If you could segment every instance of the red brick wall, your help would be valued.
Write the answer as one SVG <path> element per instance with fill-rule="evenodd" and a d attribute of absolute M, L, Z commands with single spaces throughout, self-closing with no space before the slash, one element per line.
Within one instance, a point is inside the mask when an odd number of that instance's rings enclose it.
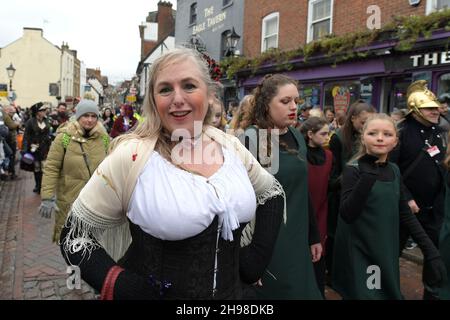
<path fill-rule="evenodd" d="M 244 18 L 244 50 L 243 54 L 248 57 L 253 57 L 259 55 L 261 50 L 261 42 L 262 20 L 265 16 L 273 12 L 279 12 L 280 21 L 279 30 L 279 49 L 284 50 L 289 50 L 294 49 L 305 44 L 307 38 L 308 0 L 295 1 L 289 0 L 252 0 L 250 1 L 245 1 Z M 334 0 L 332 32 L 337 35 L 342 35 L 346 33 L 358 31 L 367 30 L 367 20 L 370 15 L 366 13 L 369 5 L 379 5 L 381 12 L 381 26 L 391 21 L 393 15 L 425 15 L 426 0 L 421 1 L 420 5 L 416 7 L 410 6 L 407 0 L 374 0 L 370 1 L 362 0 Z"/>
<path fill-rule="evenodd" d="M 172 4 L 168 2 L 159 1 L 158 6 L 158 41 L 166 37 L 171 33 L 172 33 L 175 27 L 175 22 L 172 15 Z"/>
<path fill-rule="evenodd" d="M 261 43 L 262 19 L 269 14 L 275 12 L 279 12 L 279 36 L 278 43 L 280 49 L 287 50 L 297 48 L 300 44 L 305 42 L 306 38 L 306 34 L 302 31 L 306 29 L 307 20 L 307 1 L 277 0 L 279 1 L 267 0 L 253 0 L 249 1 L 245 1 L 244 18 L 244 55 L 252 57 L 258 55 L 261 51 Z"/>
<path fill-rule="evenodd" d="M 141 40 L 141 60 L 145 58 L 150 51 L 154 48 L 157 42 L 153 41 L 147 41 Z"/>
<path fill-rule="evenodd" d="M 392 16 L 407 15 L 424 15 L 425 11 L 426 1 L 421 1 L 419 5 L 415 7 L 409 5 L 408 0 L 374 0 L 370 1 L 358 0 L 334 0 L 333 29 L 333 33 L 337 35 L 341 35 L 352 32 L 367 30 L 367 20 L 371 14 L 367 14 L 367 8 L 371 5 L 376 5 L 380 8 L 381 16 L 381 24 L 382 28 L 386 24 L 392 21 Z"/>

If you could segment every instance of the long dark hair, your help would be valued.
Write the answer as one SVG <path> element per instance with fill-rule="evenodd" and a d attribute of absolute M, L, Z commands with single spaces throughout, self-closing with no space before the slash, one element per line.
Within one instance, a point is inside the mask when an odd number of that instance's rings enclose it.
<path fill-rule="evenodd" d="M 269 133 L 275 126 L 269 112 L 269 104 L 274 97 L 278 94 L 279 88 L 285 85 L 292 84 L 297 87 L 297 81 L 287 76 L 280 74 L 267 74 L 262 80 L 258 86 L 253 90 L 254 102 L 253 114 L 250 121 L 262 129 L 267 129 Z M 271 149 L 272 143 L 271 138 L 271 134 L 267 134 L 267 156 L 271 156 Z"/>
<path fill-rule="evenodd" d="M 105 121 L 108 117 L 113 123 L 114 119 L 114 114 L 111 108 L 108 107 L 103 110 L 102 119 Z M 110 115 L 108 116 L 106 116 L 106 110 L 109 110 L 110 111 Z"/>
<path fill-rule="evenodd" d="M 259 128 L 269 129 L 274 128 L 274 124 L 269 114 L 269 104 L 272 99 L 277 95 L 280 87 L 289 84 L 294 84 L 297 88 L 297 82 L 293 79 L 287 76 L 280 74 L 267 74 L 263 79 L 259 85 L 253 91 L 255 107 L 254 110 L 254 117 L 253 122 L 257 124 Z"/>
<path fill-rule="evenodd" d="M 300 131 L 302 133 L 304 137 L 306 142 L 309 142 L 308 131 L 312 131 L 313 135 L 314 134 L 321 130 L 324 126 L 328 125 L 328 123 L 326 119 L 317 117 L 311 117 L 301 124 Z"/>
<path fill-rule="evenodd" d="M 358 116 L 364 111 L 371 113 L 376 113 L 375 108 L 363 100 L 359 99 L 352 104 L 348 110 L 346 119 L 344 124 L 341 129 L 342 135 L 342 140 L 344 154 L 348 160 L 352 156 L 352 152 L 353 144 L 359 133 L 353 126 L 352 118 Z"/>

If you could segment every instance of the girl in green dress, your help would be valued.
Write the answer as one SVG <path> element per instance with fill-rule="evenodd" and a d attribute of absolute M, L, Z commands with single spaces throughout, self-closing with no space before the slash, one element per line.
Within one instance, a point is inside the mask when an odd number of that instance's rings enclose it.
<path fill-rule="evenodd" d="M 398 167 L 387 160 L 388 153 L 396 146 L 398 139 L 395 123 L 390 117 L 384 114 L 375 114 L 368 118 L 362 130 L 360 151 L 344 170 L 342 185 L 342 199 L 339 214 L 334 252 L 333 277 L 333 286 L 344 299 L 401 299 L 398 250 L 399 224 L 406 226 L 422 250 L 425 260 L 424 283 L 432 286 L 440 283 L 446 276 L 445 267 L 438 251 L 426 234 L 415 216 L 410 210 L 401 190 L 401 177 Z"/>
<path fill-rule="evenodd" d="M 340 204 L 341 182 L 341 173 L 347 162 L 357 153 L 360 141 L 361 132 L 365 122 L 370 115 L 376 112 L 375 108 L 364 101 L 360 99 L 355 101 L 349 108 L 343 126 L 337 129 L 335 134 L 330 137 L 329 146 L 329 150 L 332 152 L 335 163 L 335 177 L 330 184 L 330 190 L 328 198 L 328 238 L 326 251 L 332 253 L 334 245 L 338 214 Z M 328 254 L 326 258 L 327 264 L 328 276 L 329 278 L 332 270 L 332 254 Z"/>
<path fill-rule="evenodd" d="M 254 92 L 255 107 L 253 113 L 253 122 L 256 126 L 249 127 L 245 132 L 246 137 L 260 137 L 255 149 L 249 150 L 259 150 L 258 155 L 270 156 L 265 159 L 257 157 L 261 164 L 273 173 L 282 186 L 286 194 L 287 219 L 285 223 L 281 225 L 270 264 L 261 280 L 262 286 L 256 287 L 258 299 L 322 299 L 315 277 L 313 263 L 321 259 L 322 248 L 315 218 L 315 214 L 309 201 L 308 188 L 306 148 L 303 136 L 294 127 L 297 117 L 297 104 L 299 96 L 296 81 L 286 76 L 277 73 L 276 75 L 266 75 Z M 267 139 L 263 138 L 263 133 L 267 133 Z"/>

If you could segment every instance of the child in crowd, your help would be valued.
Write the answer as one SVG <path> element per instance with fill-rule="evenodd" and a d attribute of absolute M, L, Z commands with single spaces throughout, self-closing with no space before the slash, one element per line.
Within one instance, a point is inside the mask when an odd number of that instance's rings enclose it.
<path fill-rule="evenodd" d="M 211 114 L 211 125 L 221 130 L 225 130 L 225 126 L 227 122 L 226 122 L 224 110 L 224 106 L 221 100 L 216 97 L 213 97 L 209 102 L 209 106 Z"/>
<path fill-rule="evenodd" d="M 311 117 L 302 124 L 300 130 L 305 139 L 307 149 L 308 171 L 308 188 L 313 207 L 315 210 L 322 248 L 326 249 L 327 231 L 328 201 L 328 186 L 333 165 L 333 155 L 329 150 L 325 150 L 323 146 L 329 135 L 329 126 L 326 118 L 315 117 Z M 323 250 L 321 259 L 314 263 L 315 273 L 319 288 L 324 298 L 326 264 L 325 263 L 325 250 Z"/>
<path fill-rule="evenodd" d="M 398 143 L 398 134 L 394 120 L 385 114 L 375 114 L 368 118 L 363 127 L 361 134 L 361 145 L 358 153 L 348 164 L 343 172 L 342 195 L 334 249 L 333 278 L 333 286 L 344 299 L 401 299 L 398 250 L 399 226 L 401 224 L 408 228 L 413 238 L 419 245 L 424 255 L 424 277 L 425 286 L 435 286 L 446 280 L 446 269 L 439 252 L 426 234 L 415 216 L 411 212 L 401 189 L 401 176 L 398 167 L 387 160 L 388 154 Z"/>

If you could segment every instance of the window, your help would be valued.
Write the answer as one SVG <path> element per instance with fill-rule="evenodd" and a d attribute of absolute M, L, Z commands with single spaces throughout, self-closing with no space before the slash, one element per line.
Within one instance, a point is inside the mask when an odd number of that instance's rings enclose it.
<path fill-rule="evenodd" d="M 223 7 L 230 5 L 232 2 L 232 0 L 223 0 Z"/>
<path fill-rule="evenodd" d="M 278 48 L 278 41 L 279 19 L 279 13 L 275 12 L 263 18 L 262 25 L 262 34 L 261 49 L 261 53 L 271 48 Z"/>
<path fill-rule="evenodd" d="M 357 80 L 351 81 L 353 80 L 345 81 L 338 81 L 340 82 L 327 83 L 324 87 L 324 106 L 332 106 L 336 112 L 347 112 L 348 107 L 354 102 L 359 99 L 364 99 L 367 103 L 371 104 L 372 102 L 373 87 L 372 83 L 363 83 Z"/>
<path fill-rule="evenodd" d="M 197 21 L 197 3 L 193 3 L 190 8 L 190 19 L 189 23 L 191 24 L 195 24 Z"/>
<path fill-rule="evenodd" d="M 309 0 L 308 19 L 308 27 L 307 42 L 319 39 L 331 33 L 332 29 L 333 0 Z"/>
<path fill-rule="evenodd" d="M 426 7 L 426 14 L 429 14 L 438 11 L 447 10 L 445 9 L 450 9 L 450 0 L 427 0 Z"/>
<path fill-rule="evenodd" d="M 444 73 L 446 74 L 442 74 L 438 79 L 438 88 L 437 93 L 438 91 L 438 97 L 439 97 L 444 94 L 450 95 L 450 73 Z"/>
<path fill-rule="evenodd" d="M 300 100 L 299 104 L 300 106 L 304 104 L 308 106 L 315 107 L 319 105 L 320 105 L 320 97 L 321 93 L 320 88 L 320 84 L 300 84 L 299 87 L 299 94 Z"/>
<path fill-rule="evenodd" d="M 57 83 L 50 83 L 49 86 L 49 95 L 52 96 L 58 96 L 59 94 L 59 87 Z"/>
<path fill-rule="evenodd" d="M 227 38 L 231 31 L 229 30 L 225 30 L 227 31 L 222 32 L 221 37 L 221 58 L 223 58 L 227 56 L 228 50 L 229 49 L 227 45 Z"/>

